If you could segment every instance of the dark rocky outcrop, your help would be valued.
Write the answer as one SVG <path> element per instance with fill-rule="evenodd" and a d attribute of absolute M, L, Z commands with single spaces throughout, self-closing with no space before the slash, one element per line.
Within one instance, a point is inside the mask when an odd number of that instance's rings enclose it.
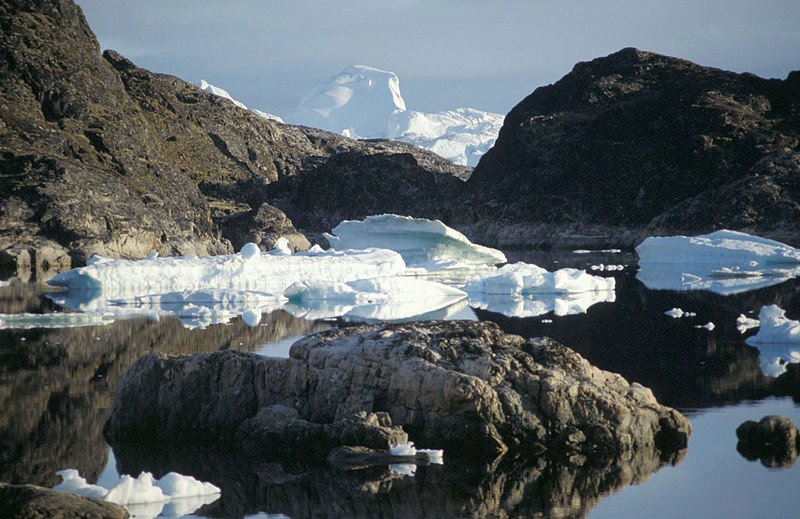
<path fill-rule="evenodd" d="M 646 235 L 707 232 L 724 227 L 756 233 L 800 245 L 800 72 L 792 72 L 786 80 L 767 79 L 700 66 L 687 61 L 629 48 L 576 66 L 558 82 L 535 90 L 508 113 L 495 146 L 483 158 L 468 181 L 480 220 L 470 227 L 473 240 L 497 244 L 632 245 Z"/>
<path fill-rule="evenodd" d="M 788 467 L 794 464 L 800 450 L 800 432 L 792 420 L 784 416 L 765 416 L 759 422 L 751 421 L 744 422 L 735 430 L 738 438 L 737 450 L 745 457 L 750 460 L 760 459 L 765 466 L 772 467 Z"/>
<path fill-rule="evenodd" d="M 96 499 L 70 494 L 32 485 L 11 485 L 4 483 L 0 483 L 0 517 L 20 519 L 127 519 L 129 515 L 125 508 L 119 505 Z"/>
<path fill-rule="evenodd" d="M 112 50 L 102 54 L 79 8 L 70 0 L 38 1 L 11 0 L 0 4 L 0 233 L 0 251 L 14 247 L 26 249 L 28 257 L 44 257 L 44 246 L 58 249 L 55 258 L 70 254 L 74 264 L 81 264 L 93 253 L 137 259 L 157 250 L 161 255 L 195 253 L 199 254 L 231 252 L 231 244 L 254 232 L 266 249 L 272 246 L 273 232 L 297 233 L 289 221 L 273 229 L 269 224 L 283 218 L 277 209 L 269 208 L 265 187 L 274 181 L 318 169 L 340 153 L 355 153 L 357 157 L 413 155 L 423 175 L 458 173 L 464 170 L 430 153 L 403 143 L 356 141 L 322 131 L 279 124 L 254 115 L 177 78 L 143 70 Z M 6 253 L 6 261 L 25 268 L 25 253 Z M 245 222 L 225 223 L 241 214 Z M 259 214 L 270 213 L 266 222 Z"/>
<path fill-rule="evenodd" d="M 371 448 L 388 448 L 406 433 L 420 446 L 445 449 L 446 453 L 485 456 L 507 451 L 542 452 L 578 459 L 606 460 L 629 456 L 639 448 L 673 452 L 685 447 L 692 426 L 678 411 L 659 405 L 648 388 L 627 382 L 620 376 L 595 368 L 573 351 L 548 339 L 528 340 L 502 332 L 490 322 L 433 322 L 412 324 L 367 326 L 331 330 L 299 340 L 292 346 L 289 359 L 271 359 L 238 352 L 223 352 L 182 357 L 152 354 L 138 361 L 121 380 L 105 433 L 112 445 L 141 441 L 160 442 L 192 439 L 206 444 L 211 437 L 223 442 L 234 440 L 249 450 L 257 445 L 266 453 L 286 452 L 308 460 L 338 445 L 364 445 Z"/>

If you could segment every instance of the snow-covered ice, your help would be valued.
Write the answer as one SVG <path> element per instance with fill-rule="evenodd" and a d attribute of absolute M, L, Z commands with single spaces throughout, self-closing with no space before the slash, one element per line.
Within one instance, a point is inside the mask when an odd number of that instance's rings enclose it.
<path fill-rule="evenodd" d="M 148 260 L 115 260 L 95 257 L 89 265 L 56 275 L 47 283 L 73 291 L 81 291 L 84 300 L 78 308 L 86 311 L 95 309 L 96 305 L 104 306 L 107 300 L 126 300 L 144 295 L 195 291 L 209 289 L 252 291 L 280 295 L 287 287 L 298 280 L 315 280 L 343 282 L 376 277 L 391 277 L 405 271 L 405 263 L 398 253 L 384 249 L 370 249 L 344 252 L 330 251 L 318 253 L 310 252 L 291 255 L 261 254 L 254 245 L 247 244 L 239 254 L 204 257 L 167 257 Z"/>
<path fill-rule="evenodd" d="M 505 265 L 492 272 L 475 277 L 466 284 L 465 289 L 470 295 L 474 294 L 525 295 L 542 293 L 549 294 L 570 294 L 599 291 L 613 291 L 615 287 L 615 279 L 591 275 L 583 270 L 568 268 L 561 269 L 551 272 L 536 265 L 519 262 Z"/>
<path fill-rule="evenodd" d="M 352 65 L 314 89 L 300 101 L 298 107 L 284 118 L 290 123 L 319 128 L 354 138 L 384 138 L 404 141 L 430 150 L 458 164 L 475 166 L 480 158 L 493 144 L 502 125 L 504 117 L 498 114 L 467 108 L 429 113 L 408 110 L 400 91 L 399 77 L 392 72 L 362 65 Z"/>
<path fill-rule="evenodd" d="M 506 257 L 501 251 L 472 243 L 461 233 L 447 226 L 440 221 L 389 214 L 370 216 L 361 221 L 355 220 L 345 220 L 332 229 L 332 234 L 323 234 L 335 250 L 362 249 L 373 247 L 392 250 L 399 253 L 409 267 L 421 267 L 430 270 L 437 270 L 442 268 L 481 265 L 492 265 L 506 262 Z"/>
<path fill-rule="evenodd" d="M 155 479 L 150 472 L 143 472 L 136 478 L 123 474 L 114 485 L 108 488 L 98 485 L 89 484 L 75 469 L 65 469 L 57 472 L 63 480 L 53 488 L 56 490 L 101 499 L 125 506 L 137 517 L 148 516 L 153 517 L 162 514 L 165 506 L 170 506 L 174 512 L 180 512 L 180 516 L 191 513 L 201 506 L 218 499 L 221 490 L 213 484 L 200 481 L 191 476 L 171 472 L 159 479 Z M 149 504 L 156 506 L 145 506 Z"/>
<path fill-rule="evenodd" d="M 759 349 L 760 353 L 760 362 L 762 370 L 767 376 L 777 376 L 786 371 L 785 363 L 800 363 L 800 321 L 788 319 L 784 310 L 776 305 L 768 305 L 762 307 L 759 313 L 759 330 L 757 334 L 746 339 L 746 343 Z"/>
<path fill-rule="evenodd" d="M 800 250 L 779 242 L 730 230 L 723 230 L 704 235 L 691 237 L 679 236 L 646 238 L 637 248 L 640 269 L 636 277 L 649 288 L 661 290 L 707 290 L 725 295 L 738 293 L 777 284 L 800 274 Z"/>
<path fill-rule="evenodd" d="M 419 449 L 415 447 L 414 442 L 407 442 L 390 447 L 390 455 L 398 457 L 415 457 L 417 460 L 427 462 L 434 464 L 442 464 L 444 455 L 443 450 L 435 449 Z"/>

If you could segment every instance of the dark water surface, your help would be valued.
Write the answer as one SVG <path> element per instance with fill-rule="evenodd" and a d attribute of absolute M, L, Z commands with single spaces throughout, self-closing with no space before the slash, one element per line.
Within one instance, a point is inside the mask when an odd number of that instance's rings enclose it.
<path fill-rule="evenodd" d="M 776 413 L 800 421 L 800 388 L 761 374 L 758 349 L 746 345 L 736 326 L 736 316 L 756 312 L 765 304 L 779 304 L 793 320 L 800 317 L 800 279 L 739 295 L 721 296 L 705 292 L 684 293 L 648 290 L 636 280 L 630 254 L 515 256 L 551 269 L 567 266 L 586 268 L 588 264 L 628 264 L 625 270 L 604 273 L 617 279 L 616 302 L 595 304 L 583 315 L 514 318 L 482 310 L 461 312 L 460 316 L 496 321 L 504 330 L 526 336 L 548 335 L 572 347 L 596 365 L 651 387 L 660 402 L 682 409 L 692 421 L 694 431 L 688 449 L 673 459 L 661 459 L 646 451 L 604 467 L 583 467 L 536 458 L 502 458 L 490 463 L 449 462 L 417 468 L 413 477 L 386 466 L 342 473 L 326 467 L 298 467 L 238 458 L 235 454 L 175 448 L 165 452 L 152 448 L 111 453 L 101 434 L 119 377 L 140 357 L 151 351 L 186 353 L 234 349 L 284 357 L 294 339 L 341 323 L 304 321 L 281 311 L 263 315 L 259 326 L 247 326 L 241 319 L 202 330 L 184 328 L 177 318 L 119 320 L 103 326 L 0 331 L 0 481 L 51 486 L 59 481 L 55 471 L 74 467 L 91 482 L 116 477 L 116 471 L 135 474 L 146 469 L 158 476 L 172 470 L 220 485 L 222 498 L 195 513 L 206 517 L 241 517 L 262 512 L 293 517 L 457 517 L 461 516 L 520 517 L 796 517 L 800 501 L 800 470 L 797 465 L 772 469 L 737 453 L 735 429 L 741 422 Z M 47 313 L 61 310 L 35 285 L 0 286 L 0 313 Z M 694 318 L 671 319 L 663 313 L 674 306 L 698 313 Z M 711 321 L 717 326 L 711 331 L 693 327 Z"/>

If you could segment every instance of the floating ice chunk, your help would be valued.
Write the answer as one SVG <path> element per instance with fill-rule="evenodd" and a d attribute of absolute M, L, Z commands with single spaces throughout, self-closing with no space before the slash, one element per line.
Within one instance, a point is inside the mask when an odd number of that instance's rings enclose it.
<path fill-rule="evenodd" d="M 722 294 L 733 294 L 773 285 L 800 275 L 800 250 L 782 243 L 734 231 L 723 230 L 709 234 L 692 237 L 680 236 L 647 238 L 636 249 L 640 259 L 637 278 L 651 289 L 676 290 L 708 290 Z"/>
<path fill-rule="evenodd" d="M 739 334 L 744 334 L 748 330 L 760 326 L 760 321 L 746 316 L 744 314 L 740 314 L 736 321 L 737 325 L 737 330 L 741 333 Z"/>
<path fill-rule="evenodd" d="M 319 280 L 342 282 L 375 277 L 391 277 L 405 271 L 405 264 L 399 254 L 390 250 L 374 249 L 341 252 L 333 251 L 294 254 L 289 256 L 261 255 L 256 246 L 244 246 L 244 254 L 203 257 L 172 257 L 149 260 L 106 260 L 58 274 L 48 283 L 78 292 L 72 302 L 84 311 L 105 306 L 105 301 L 128 299 L 146 294 L 159 294 L 207 289 L 220 289 L 254 291 L 280 294 L 291 284 L 300 280 Z"/>
<path fill-rule="evenodd" d="M 506 256 L 498 250 L 471 243 L 464 235 L 439 221 L 388 214 L 367 217 L 364 221 L 347 220 L 342 222 L 333 229 L 331 234 L 324 233 L 332 248 L 339 250 L 375 247 L 393 250 L 401 254 L 407 265 L 413 267 L 439 261 L 455 261 L 463 265 L 492 265 L 506 262 Z"/>
<path fill-rule="evenodd" d="M 101 486 L 89 484 L 85 479 L 80 476 L 78 470 L 74 469 L 65 469 L 56 472 L 63 480 L 55 486 L 54 490 L 71 493 L 94 498 L 103 499 L 108 493 L 108 489 Z"/>
<path fill-rule="evenodd" d="M 713 322 L 709 322 L 704 325 L 695 325 L 695 328 L 705 329 L 709 331 L 710 331 L 714 330 L 716 326 Z"/>
<path fill-rule="evenodd" d="M 269 254 L 276 255 L 283 255 L 285 256 L 292 255 L 293 252 L 290 244 L 287 238 L 281 236 L 276 242 L 273 247 L 269 252 Z"/>
<path fill-rule="evenodd" d="M 414 442 L 408 442 L 399 444 L 390 448 L 390 455 L 400 457 L 409 456 L 416 456 L 417 450 L 414 446 Z"/>
<path fill-rule="evenodd" d="M 680 308 L 673 308 L 663 313 L 673 318 L 691 317 L 695 317 L 697 313 L 685 311 Z"/>
<path fill-rule="evenodd" d="M 124 474 L 109 488 L 88 484 L 74 468 L 56 472 L 63 480 L 53 488 L 57 490 L 97 498 L 125 506 L 131 514 L 137 517 L 155 517 L 163 513 L 167 515 L 185 515 L 193 512 L 200 507 L 218 499 L 221 490 L 213 484 L 200 481 L 190 476 L 181 475 L 173 472 L 169 473 L 159 480 L 153 478 L 150 472 L 142 472 L 136 479 Z"/>
<path fill-rule="evenodd" d="M 247 260 L 250 260 L 260 258 L 261 252 L 257 244 L 249 242 L 241 247 L 240 253 L 241 257 Z"/>
<path fill-rule="evenodd" d="M 757 334 L 746 339 L 746 343 L 759 349 L 760 353 L 762 370 L 766 375 L 777 376 L 784 372 L 786 363 L 800 363 L 800 321 L 788 319 L 785 315 L 785 311 L 776 305 L 762 306 L 759 315 L 760 328 Z"/>
<path fill-rule="evenodd" d="M 487 274 L 477 276 L 468 282 L 465 289 L 470 295 L 477 294 L 512 294 L 522 295 L 544 293 L 561 294 L 615 290 L 615 279 L 590 275 L 583 270 L 568 268 L 550 272 L 536 265 L 520 263 L 506 265 Z"/>
<path fill-rule="evenodd" d="M 114 321 L 114 316 L 109 312 L 78 313 L 67 312 L 63 313 L 33 314 L 32 313 L 10 314 L 0 314 L 0 329 L 24 329 L 47 328 L 63 328 L 93 326 L 97 326 L 109 324 Z"/>

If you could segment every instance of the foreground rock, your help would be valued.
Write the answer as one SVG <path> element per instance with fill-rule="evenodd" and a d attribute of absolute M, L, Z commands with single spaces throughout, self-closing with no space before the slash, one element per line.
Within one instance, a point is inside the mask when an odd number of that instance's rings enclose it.
<path fill-rule="evenodd" d="M 796 188 L 800 169 L 800 71 L 791 72 L 784 81 L 704 67 L 687 61 L 630 48 L 578 65 L 558 82 L 538 88 L 509 112 L 494 147 L 482 159 L 468 182 L 477 203 L 471 207 L 481 218 L 467 234 L 474 240 L 493 246 L 528 241 L 531 245 L 552 244 L 570 246 L 634 245 L 646 234 L 696 234 L 726 228 L 765 236 L 795 245 L 800 245 L 800 191 Z"/>
<path fill-rule="evenodd" d="M 741 424 L 736 431 L 739 442 L 736 449 L 748 459 L 753 460 L 760 459 L 763 464 L 769 467 L 788 467 L 793 465 L 797 458 L 800 447 L 800 432 L 792 420 L 784 416 L 766 416 L 758 422 L 747 421 Z"/>
<path fill-rule="evenodd" d="M 415 324 L 362 326 L 328 331 L 299 340 L 292 347 L 289 359 L 275 359 L 229 351 L 183 357 L 151 354 L 137 362 L 121 380 L 105 433 L 112 445 L 140 441 L 234 440 L 240 447 L 305 459 L 322 458 L 337 445 L 352 445 L 386 449 L 408 437 L 425 448 L 444 448 L 447 456 L 469 452 L 471 456 L 492 455 L 510 450 L 606 460 L 628 456 L 643 447 L 670 452 L 685 448 L 692 426 L 678 411 L 659 405 L 648 388 L 626 382 L 621 376 L 599 370 L 571 350 L 548 339 L 528 340 L 501 332 L 495 324 L 475 322 L 432 322 Z"/>
<path fill-rule="evenodd" d="M 58 519 L 65 518 L 102 519 L 124 519 L 130 516 L 123 506 L 97 499 L 85 497 L 31 485 L 11 485 L 0 482 L 0 517 L 22 519 Z"/>

